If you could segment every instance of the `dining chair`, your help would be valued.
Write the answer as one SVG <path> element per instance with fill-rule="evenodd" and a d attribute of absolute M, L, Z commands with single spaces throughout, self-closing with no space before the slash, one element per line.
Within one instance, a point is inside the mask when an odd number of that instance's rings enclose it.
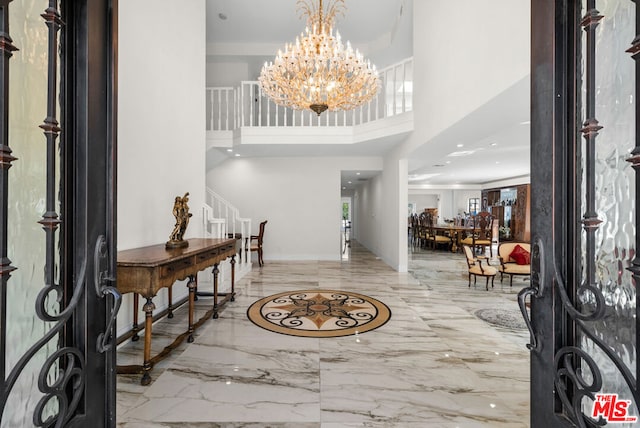
<path fill-rule="evenodd" d="M 476 284 L 477 276 L 481 276 L 486 278 L 486 289 L 488 292 L 488 283 L 490 277 L 491 279 L 492 289 L 494 286 L 494 280 L 498 270 L 494 267 L 489 265 L 488 260 L 482 256 L 475 256 L 470 246 L 464 244 L 463 247 L 468 267 L 468 286 L 471 287 L 471 276 L 474 275 L 474 288 Z"/>
<path fill-rule="evenodd" d="M 408 218 L 408 242 L 411 249 L 414 249 L 418 240 L 418 218 L 416 214 L 411 214 Z"/>
<path fill-rule="evenodd" d="M 418 245 L 422 248 L 426 248 L 426 247 L 429 242 L 429 236 L 427 215 L 424 211 L 418 215 L 417 220 L 417 241 Z"/>
<path fill-rule="evenodd" d="M 441 234 L 437 234 L 434 228 L 434 222 L 435 220 L 431 214 L 427 213 L 426 215 L 427 229 L 427 240 L 431 245 L 432 249 L 436 249 L 438 245 L 446 245 L 447 249 L 451 249 L 452 243 L 453 242 L 451 236 Z"/>
<path fill-rule="evenodd" d="M 474 217 L 474 225 L 475 229 L 465 238 L 461 240 L 461 244 L 470 246 L 476 253 L 479 249 L 483 251 L 487 247 L 489 247 L 490 256 L 493 257 L 492 249 L 493 227 L 494 217 L 487 211 L 478 213 Z"/>
<path fill-rule="evenodd" d="M 267 220 L 261 222 L 259 226 L 259 231 L 258 235 L 252 235 L 250 238 L 250 252 L 256 251 L 258 255 L 258 262 L 260 267 L 262 267 L 264 263 L 263 260 L 263 240 L 265 228 L 267 221 Z"/>

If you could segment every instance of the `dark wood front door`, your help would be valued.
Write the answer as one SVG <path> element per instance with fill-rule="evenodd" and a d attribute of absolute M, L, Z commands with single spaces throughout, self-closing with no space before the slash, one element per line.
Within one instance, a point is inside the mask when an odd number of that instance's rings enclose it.
<path fill-rule="evenodd" d="M 532 285 L 519 295 L 522 312 L 531 322 L 531 427 L 599 426 L 614 422 L 618 426 L 638 426 L 638 323 L 636 283 L 640 277 L 640 260 L 636 254 L 638 246 L 637 193 L 640 189 L 640 151 L 637 77 L 639 72 L 640 39 L 637 35 L 640 19 L 635 2 L 628 0 L 534 0 L 532 4 L 532 157 L 531 180 L 532 234 Z"/>
<path fill-rule="evenodd" d="M 116 149 L 115 139 L 116 39 L 116 0 L 0 0 L 0 187 L 2 194 L 0 213 L 0 339 L 1 421 L 3 426 L 102 427 L 115 425 L 115 347 L 113 339 L 115 317 L 121 298 L 114 286 L 116 245 L 115 239 Z M 41 115 L 38 122 L 30 117 L 34 111 Z M 40 217 L 30 221 L 34 211 Z"/>

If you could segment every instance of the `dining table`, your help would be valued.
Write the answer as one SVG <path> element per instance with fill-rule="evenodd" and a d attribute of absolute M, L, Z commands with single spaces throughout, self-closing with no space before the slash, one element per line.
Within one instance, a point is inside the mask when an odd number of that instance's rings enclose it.
<path fill-rule="evenodd" d="M 470 226 L 466 226 L 451 224 L 437 224 L 432 226 L 434 233 L 442 232 L 446 233 L 448 232 L 452 240 L 451 252 L 457 252 L 461 245 L 461 240 L 469 233 L 474 233 L 480 229 L 478 227 Z"/>

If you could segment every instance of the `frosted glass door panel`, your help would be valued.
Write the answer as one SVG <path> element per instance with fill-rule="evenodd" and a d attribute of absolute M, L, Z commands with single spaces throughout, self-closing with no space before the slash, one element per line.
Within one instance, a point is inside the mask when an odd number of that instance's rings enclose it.
<path fill-rule="evenodd" d="M 617 356 L 619 367 L 579 328 L 577 340 L 580 348 L 593 358 L 603 377 L 602 393 L 619 393 L 620 399 L 634 400 L 620 371 L 627 369 L 634 375 L 637 355 L 636 330 L 636 291 L 634 281 L 628 268 L 635 255 L 635 173 L 628 160 L 630 151 L 635 147 L 635 63 L 626 50 L 635 36 L 635 4 L 627 0 L 596 1 L 596 8 L 603 17 L 596 30 L 595 71 L 595 117 L 602 128 L 598 133 L 595 145 L 595 209 L 600 223 L 595 234 L 595 258 L 589 255 L 586 246 L 586 231 L 582 232 L 582 275 L 584 284 L 589 266 L 595 264 L 595 284 L 604 297 L 604 316 L 594 321 L 585 321 L 586 328 Z M 578 295 L 581 313 L 591 313 L 598 307 L 593 293 L 584 291 Z M 586 142 L 582 140 L 582 174 L 586 174 L 588 160 Z M 594 375 L 584 361 L 582 367 L 585 378 L 590 382 Z M 586 210 L 586 180 L 582 178 L 583 214 Z M 583 413 L 590 414 L 592 401 L 586 398 L 583 402 Z M 583 85 L 583 105 L 582 118 L 586 121 L 584 105 L 588 96 L 586 85 Z M 586 57 L 585 49 L 586 38 L 583 34 L 583 62 Z M 638 416 L 638 410 L 634 407 L 629 413 Z"/>
<path fill-rule="evenodd" d="M 40 15 L 48 8 L 48 2 L 41 0 L 21 0 L 11 2 L 9 8 L 11 38 L 18 49 L 10 60 L 9 125 L 9 140 L 13 155 L 19 159 L 13 162 L 9 174 L 9 202 L 8 223 L 9 257 L 16 268 L 8 282 L 7 329 L 8 340 L 7 371 L 11 370 L 22 354 L 49 330 L 49 325 L 38 318 L 35 311 L 36 296 L 43 287 L 46 246 L 44 230 L 39 223 L 45 211 L 46 165 L 46 139 L 40 126 L 46 116 L 47 72 L 47 27 Z M 58 346 L 54 338 L 28 365 L 19 378 L 7 403 L 2 420 L 2 427 L 32 427 L 34 408 L 42 396 L 37 387 L 38 376 L 43 362 Z M 47 303 L 50 313 L 56 313 L 58 305 L 53 297 Z M 46 415 L 57 410 L 57 402 L 50 402 Z M 59 262 L 56 257 L 55 271 L 59 270 Z M 59 174 L 56 180 L 59 184 Z"/>

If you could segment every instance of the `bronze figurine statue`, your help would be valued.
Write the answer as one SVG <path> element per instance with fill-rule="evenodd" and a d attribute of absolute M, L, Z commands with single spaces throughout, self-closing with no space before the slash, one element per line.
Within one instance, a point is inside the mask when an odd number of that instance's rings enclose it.
<path fill-rule="evenodd" d="M 188 246 L 188 241 L 183 240 L 183 237 L 189 223 L 189 219 L 192 215 L 189 211 L 188 201 L 189 191 L 182 196 L 184 197 L 176 196 L 173 209 L 173 214 L 176 220 L 174 228 L 170 236 L 170 240 L 166 244 L 166 248 L 176 248 Z"/>

